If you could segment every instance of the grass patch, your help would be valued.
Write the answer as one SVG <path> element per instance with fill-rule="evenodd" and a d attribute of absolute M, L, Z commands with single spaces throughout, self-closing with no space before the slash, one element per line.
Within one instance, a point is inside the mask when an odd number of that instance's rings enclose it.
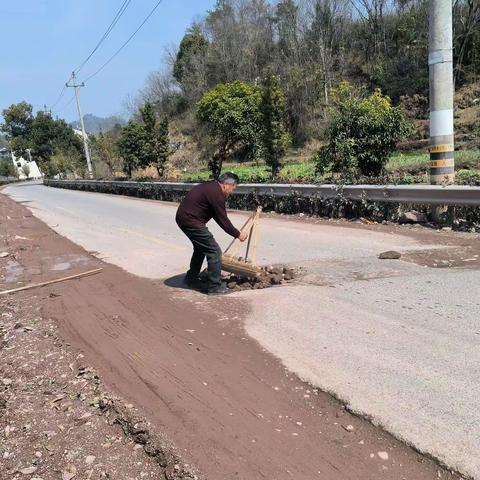
<path fill-rule="evenodd" d="M 387 173 L 410 174 L 416 174 L 429 171 L 430 162 L 428 153 L 396 153 L 391 158 L 387 164 L 386 169 Z M 455 152 L 455 161 L 456 169 L 471 169 L 480 168 L 480 150 L 461 150 Z"/>
<path fill-rule="evenodd" d="M 456 177 L 456 183 L 464 185 L 480 186 L 480 169 L 465 169 L 457 171 Z"/>
<path fill-rule="evenodd" d="M 315 164 L 311 161 L 287 162 L 281 169 L 277 178 L 272 179 L 269 171 L 265 166 L 252 163 L 245 164 L 225 163 L 223 171 L 232 171 L 238 175 L 242 183 L 265 183 L 269 182 L 286 183 L 330 183 L 336 180 L 330 176 L 326 179 L 315 175 Z M 429 153 L 395 153 L 386 165 L 386 178 L 379 179 L 380 183 L 386 180 L 393 183 L 408 184 L 429 183 Z M 457 183 L 462 184 L 480 185 L 480 150 L 465 150 L 455 152 L 455 162 L 457 173 Z M 182 174 L 182 182 L 202 182 L 210 179 L 210 171 L 205 168 L 194 172 Z"/>
<path fill-rule="evenodd" d="M 313 162 L 304 162 L 300 163 L 293 163 L 284 165 L 281 169 L 279 175 L 275 180 L 282 183 L 291 182 L 306 182 L 315 180 L 315 166 Z M 265 166 L 249 165 L 242 165 L 226 164 L 222 171 L 231 171 L 239 176 L 241 183 L 264 183 L 272 181 L 271 173 Z M 210 172 L 206 169 L 195 172 L 182 174 L 182 181 L 189 182 L 199 182 L 208 180 L 210 177 Z"/>

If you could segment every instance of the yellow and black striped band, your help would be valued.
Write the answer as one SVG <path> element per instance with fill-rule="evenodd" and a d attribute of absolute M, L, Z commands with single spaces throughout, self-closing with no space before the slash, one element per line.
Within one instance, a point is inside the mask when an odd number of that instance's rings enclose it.
<path fill-rule="evenodd" d="M 430 176 L 449 176 L 454 174 L 454 149 L 453 145 L 447 145 L 446 144 L 442 145 L 430 146 L 430 159 L 431 163 L 430 168 Z"/>

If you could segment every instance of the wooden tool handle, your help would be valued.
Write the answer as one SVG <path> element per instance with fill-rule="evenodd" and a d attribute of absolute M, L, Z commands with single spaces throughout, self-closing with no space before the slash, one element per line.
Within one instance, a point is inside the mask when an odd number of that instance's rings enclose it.
<path fill-rule="evenodd" d="M 252 239 L 252 236 L 254 236 L 253 241 L 253 259 L 256 260 L 257 233 L 260 214 L 262 209 L 258 206 L 257 208 L 246 221 L 241 228 L 241 232 L 248 232 L 249 236 L 247 245 L 246 252 L 245 260 L 247 260 L 249 255 Z M 229 245 L 224 252 L 224 255 L 234 258 L 240 248 L 241 244 L 240 240 L 236 237 Z"/>
<path fill-rule="evenodd" d="M 246 221 L 243 225 L 240 230 L 241 232 L 250 230 L 250 225 L 253 220 L 254 216 L 254 214 L 252 214 Z M 240 241 L 238 238 L 235 238 L 228 246 L 225 250 L 224 253 L 225 254 L 229 253 L 230 250 L 237 242 L 239 245 Z"/>

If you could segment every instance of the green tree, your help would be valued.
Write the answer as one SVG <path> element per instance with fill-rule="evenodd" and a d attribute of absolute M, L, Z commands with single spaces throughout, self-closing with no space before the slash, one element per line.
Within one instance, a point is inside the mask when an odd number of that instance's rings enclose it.
<path fill-rule="evenodd" d="M 327 132 L 329 143 L 319 151 L 316 158 L 318 172 L 322 174 L 329 171 L 340 173 L 347 178 L 358 177 L 359 175 L 376 176 L 381 174 L 390 156 L 394 151 L 397 143 L 411 131 L 411 126 L 406 120 L 401 110 L 397 107 L 393 107 L 389 98 L 376 89 L 373 94 L 367 96 L 364 91 L 355 88 L 347 82 L 343 82 L 337 87 L 332 90 L 332 98 L 333 102 L 330 121 Z"/>
<path fill-rule="evenodd" d="M 113 176 L 121 167 L 121 162 L 119 158 L 116 150 L 115 141 L 115 135 L 111 132 L 106 133 L 100 132 L 97 137 L 94 137 L 93 143 L 94 151 L 97 156 L 99 161 L 106 165 L 108 169 L 109 174 Z"/>
<path fill-rule="evenodd" d="M 50 113 L 39 111 L 34 117 L 32 113 L 32 106 L 25 102 L 13 105 L 3 111 L 4 121 L 1 128 L 7 135 L 7 137 L 16 156 L 25 156 L 28 148 L 34 160 L 38 162 L 41 169 L 59 149 L 66 151 L 75 150 L 79 156 L 83 155 L 83 149 L 81 139 L 76 135 L 71 127 L 62 119 L 53 119 Z"/>
<path fill-rule="evenodd" d="M 221 172 L 222 166 L 230 150 L 240 147 L 245 149 L 250 158 L 255 156 L 258 145 L 259 134 L 261 127 L 261 116 L 260 112 L 261 92 L 260 87 L 243 82 L 238 81 L 226 84 L 219 84 L 209 92 L 205 94 L 197 104 L 197 116 L 201 124 L 205 126 L 209 133 L 216 143 L 217 151 L 210 162 L 210 167 L 214 178 L 218 177 Z"/>
<path fill-rule="evenodd" d="M 17 170 L 10 159 L 4 159 L 0 160 L 0 177 L 14 177 L 18 176 L 18 172 Z"/>
<path fill-rule="evenodd" d="M 157 143 L 156 120 L 155 112 L 153 106 L 150 102 L 146 102 L 143 107 L 140 108 L 140 115 L 143 122 L 143 130 L 144 136 L 143 143 L 143 147 L 139 152 L 140 167 L 146 167 L 153 164 L 156 164 L 157 158 Z"/>
<path fill-rule="evenodd" d="M 50 113 L 39 111 L 36 115 L 33 122 L 29 140 L 31 147 L 31 152 L 32 156 L 41 166 L 51 158 L 58 150 L 69 151 L 73 149 L 77 151 L 78 155 L 83 156 L 83 151 L 82 140 L 64 120 L 60 119 L 53 119 Z"/>
<path fill-rule="evenodd" d="M 58 148 L 47 161 L 43 163 L 43 171 L 45 175 L 50 178 L 57 176 L 61 178 L 66 178 L 71 175 L 74 178 L 85 178 L 86 174 L 86 164 L 83 157 L 76 148 L 64 149 Z"/>
<path fill-rule="evenodd" d="M 117 142 L 117 148 L 123 160 L 123 171 L 131 178 L 133 170 L 144 167 L 145 165 L 144 161 L 146 144 L 145 137 L 145 130 L 142 125 L 133 121 L 129 121 L 123 129 Z"/>
<path fill-rule="evenodd" d="M 157 135 L 156 156 L 156 167 L 159 177 L 163 177 L 165 165 L 170 157 L 171 153 L 169 134 L 169 122 L 168 117 L 164 117 L 164 119 L 159 123 Z"/>
<path fill-rule="evenodd" d="M 279 77 L 269 74 L 266 78 L 263 84 L 260 108 L 262 116 L 262 153 L 264 157 L 266 165 L 270 168 L 274 178 L 278 173 L 281 166 L 281 160 L 285 154 L 288 147 L 291 142 L 291 137 L 286 128 L 285 122 L 286 116 L 286 108 L 284 95 L 280 87 Z"/>
<path fill-rule="evenodd" d="M 156 125 L 156 117 L 155 112 L 153 106 L 151 102 L 146 102 L 143 107 L 140 108 L 140 114 L 146 130 L 150 134 L 154 132 Z"/>
<path fill-rule="evenodd" d="M 169 124 L 167 116 L 160 122 L 157 121 L 153 105 L 148 101 L 140 110 L 145 132 L 143 156 L 141 162 L 143 166 L 154 166 L 157 170 L 159 176 L 163 177 L 165 165 L 170 155 L 169 140 Z"/>
<path fill-rule="evenodd" d="M 0 127 L 1 131 L 5 133 L 8 141 L 12 150 L 16 156 L 24 156 L 29 146 L 29 139 L 31 134 L 32 126 L 34 118 L 32 113 L 33 109 L 31 105 L 24 101 L 17 104 L 13 104 L 2 111 L 4 122 Z"/>
<path fill-rule="evenodd" d="M 196 25 L 193 25 L 181 40 L 173 68 L 173 77 L 181 84 L 183 83 L 187 75 L 191 74 L 196 65 L 197 60 L 203 58 L 205 55 L 209 44 Z"/>

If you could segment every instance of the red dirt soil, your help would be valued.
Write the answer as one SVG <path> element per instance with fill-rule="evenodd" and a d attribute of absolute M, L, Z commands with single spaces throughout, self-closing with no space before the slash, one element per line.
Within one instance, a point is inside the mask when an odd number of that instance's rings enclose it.
<path fill-rule="evenodd" d="M 368 422 L 350 414 L 332 397 L 303 383 L 244 333 L 241 319 L 246 314 L 244 301 L 233 297 L 201 297 L 170 288 L 164 284 L 136 277 L 89 255 L 78 246 L 58 235 L 32 216 L 27 209 L 0 194 L 1 235 L 25 237 L 25 249 L 15 253 L 17 263 L 15 282 L 3 283 L 2 288 L 14 288 L 19 283 L 33 283 L 103 267 L 100 274 L 35 290 L 36 302 L 40 302 L 44 317 L 57 321 L 66 340 L 85 354 L 87 359 L 98 369 L 104 382 L 127 401 L 137 406 L 151 423 L 151 429 L 161 432 L 174 442 L 185 460 L 197 466 L 206 478 L 213 480 L 245 479 L 346 480 L 420 480 L 461 478 L 446 471 Z M 28 291 L 17 294 L 28 303 L 34 293 Z M 70 259 L 68 270 L 57 271 L 66 258 Z"/>

